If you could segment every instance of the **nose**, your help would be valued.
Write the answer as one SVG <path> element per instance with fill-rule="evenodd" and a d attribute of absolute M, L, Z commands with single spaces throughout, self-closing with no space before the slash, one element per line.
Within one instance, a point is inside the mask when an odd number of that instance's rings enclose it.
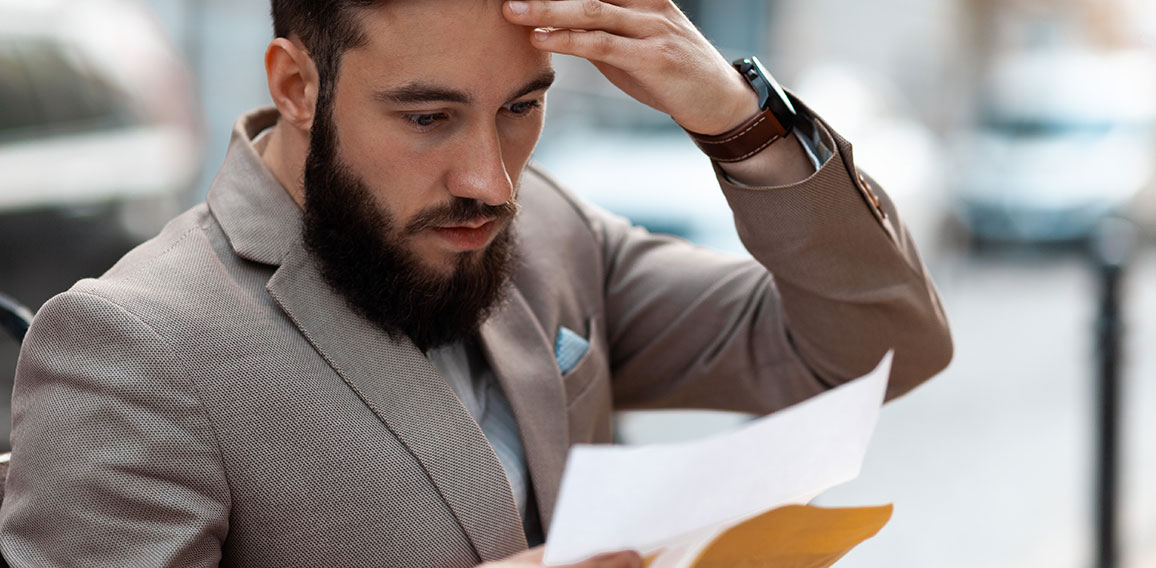
<path fill-rule="evenodd" d="M 471 137 L 461 147 L 458 162 L 451 172 L 447 183 L 450 193 L 457 197 L 477 200 L 492 206 L 498 206 L 506 203 L 512 198 L 513 185 L 503 159 L 501 142 L 496 130 L 489 129 Z"/>

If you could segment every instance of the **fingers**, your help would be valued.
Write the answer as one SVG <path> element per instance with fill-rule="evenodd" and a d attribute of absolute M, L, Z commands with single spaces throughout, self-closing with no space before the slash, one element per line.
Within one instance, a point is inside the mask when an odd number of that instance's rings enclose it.
<path fill-rule="evenodd" d="M 629 69 L 664 57 L 678 59 L 678 47 L 685 43 L 685 36 L 699 33 L 671 0 L 509 0 L 502 6 L 505 17 L 512 23 L 534 28 L 531 41 L 537 48 L 555 53 L 577 56 L 623 69 Z"/>
<path fill-rule="evenodd" d="M 545 551 L 545 546 L 537 546 L 522 553 L 514 557 L 516 559 L 520 561 L 536 565 L 541 564 Z"/>
<path fill-rule="evenodd" d="M 589 60 L 615 85 L 640 102 L 668 114 L 684 127 L 697 131 L 714 131 L 720 124 L 733 122 L 731 115 L 738 104 L 729 103 L 720 106 L 719 101 L 747 100 L 751 92 L 717 50 L 701 33 L 672 0 L 509 0 L 502 4 L 503 15 L 511 23 L 531 28 L 530 44 L 542 51 L 575 56 Z"/>
<path fill-rule="evenodd" d="M 592 568 L 642 568 L 642 558 L 635 552 L 623 552 L 597 557 L 591 560 L 592 564 Z"/>
<path fill-rule="evenodd" d="M 598 556 L 576 564 L 569 565 L 561 568 L 642 568 L 643 564 L 641 556 L 635 551 L 609 554 Z M 544 554 L 544 546 L 539 546 L 499 561 L 483 564 L 477 568 L 539 568 L 543 566 L 542 561 Z"/>
<path fill-rule="evenodd" d="M 568 565 L 562 568 L 642 568 L 643 564 L 642 557 L 636 552 L 630 551 L 609 554 L 598 556 L 576 564 Z M 545 549 L 544 546 L 539 546 L 499 561 L 483 564 L 477 568 L 524 568 L 541 567 Z"/>
<path fill-rule="evenodd" d="M 480 565 L 476 568 L 530 568 L 541 567 L 544 554 L 544 546 L 538 546 L 507 558 L 499 561 L 491 562 Z"/>
<path fill-rule="evenodd" d="M 642 560 L 638 553 L 631 551 L 602 555 L 572 566 L 569 568 L 641 568 L 643 565 Z"/>
<path fill-rule="evenodd" d="M 601 0 L 513 0 L 505 3 L 503 10 L 508 20 L 516 24 L 538 28 L 560 28 L 574 30 L 598 30 L 631 37 L 639 37 L 638 34 L 654 27 L 654 23 L 646 12 L 626 9 L 614 3 Z"/>
<path fill-rule="evenodd" d="M 539 49 L 556 53 L 570 55 L 601 62 L 617 67 L 628 67 L 631 62 L 628 54 L 633 53 L 641 47 L 638 41 L 598 30 L 586 31 L 556 29 L 552 30 L 536 29 L 531 36 L 533 45 Z"/>

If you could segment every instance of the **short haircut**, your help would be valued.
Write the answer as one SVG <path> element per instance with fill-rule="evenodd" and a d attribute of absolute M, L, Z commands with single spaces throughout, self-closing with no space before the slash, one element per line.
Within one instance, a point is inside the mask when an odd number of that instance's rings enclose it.
<path fill-rule="evenodd" d="M 348 50 L 365 44 L 366 38 L 357 17 L 358 10 L 381 3 L 386 0 L 271 0 L 271 11 L 275 37 L 287 39 L 296 36 L 302 43 L 317 67 L 319 78 L 319 105 L 328 103 L 333 95 L 342 55 Z"/>

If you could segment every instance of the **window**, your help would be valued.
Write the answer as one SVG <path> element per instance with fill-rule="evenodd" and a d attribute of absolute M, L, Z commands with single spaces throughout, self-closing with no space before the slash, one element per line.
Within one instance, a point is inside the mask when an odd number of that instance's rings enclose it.
<path fill-rule="evenodd" d="M 0 105 L 0 135 L 7 131 L 32 128 L 41 122 L 40 112 L 31 78 L 22 59 L 13 45 L 0 43 Z"/>
<path fill-rule="evenodd" d="M 89 72 L 60 45 L 46 41 L 0 42 L 0 90 L 0 138 L 25 138 L 65 132 L 75 132 L 114 127 L 129 123 L 129 115 L 118 103 L 118 94 L 104 81 Z"/>

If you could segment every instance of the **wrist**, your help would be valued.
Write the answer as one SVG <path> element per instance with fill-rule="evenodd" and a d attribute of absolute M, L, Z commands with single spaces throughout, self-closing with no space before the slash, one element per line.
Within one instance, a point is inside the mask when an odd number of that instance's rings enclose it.
<path fill-rule="evenodd" d="M 741 84 L 739 90 L 728 98 L 729 103 L 729 110 L 707 128 L 703 130 L 691 130 L 709 136 L 715 136 L 732 131 L 762 112 L 757 94 L 745 84 Z"/>
<path fill-rule="evenodd" d="M 732 72 L 729 77 L 731 82 L 738 83 L 729 87 L 726 94 L 719 97 L 710 110 L 712 112 L 708 115 L 700 110 L 700 116 L 689 118 L 674 117 L 676 122 L 686 131 L 707 136 L 714 136 L 731 131 L 761 112 L 758 95 L 742 81 L 741 77 Z"/>
<path fill-rule="evenodd" d="M 735 60 L 733 66 L 737 72 L 731 82 L 742 84 L 748 94 L 742 98 L 727 98 L 741 106 L 728 117 L 730 128 L 715 134 L 704 134 L 723 128 L 722 123 L 705 130 L 695 130 L 684 125 L 693 140 L 705 154 L 720 163 L 742 161 L 762 151 L 782 137 L 790 133 L 800 121 L 792 103 L 785 92 L 755 57 Z M 747 112 L 753 97 L 755 110 L 753 116 Z"/>

